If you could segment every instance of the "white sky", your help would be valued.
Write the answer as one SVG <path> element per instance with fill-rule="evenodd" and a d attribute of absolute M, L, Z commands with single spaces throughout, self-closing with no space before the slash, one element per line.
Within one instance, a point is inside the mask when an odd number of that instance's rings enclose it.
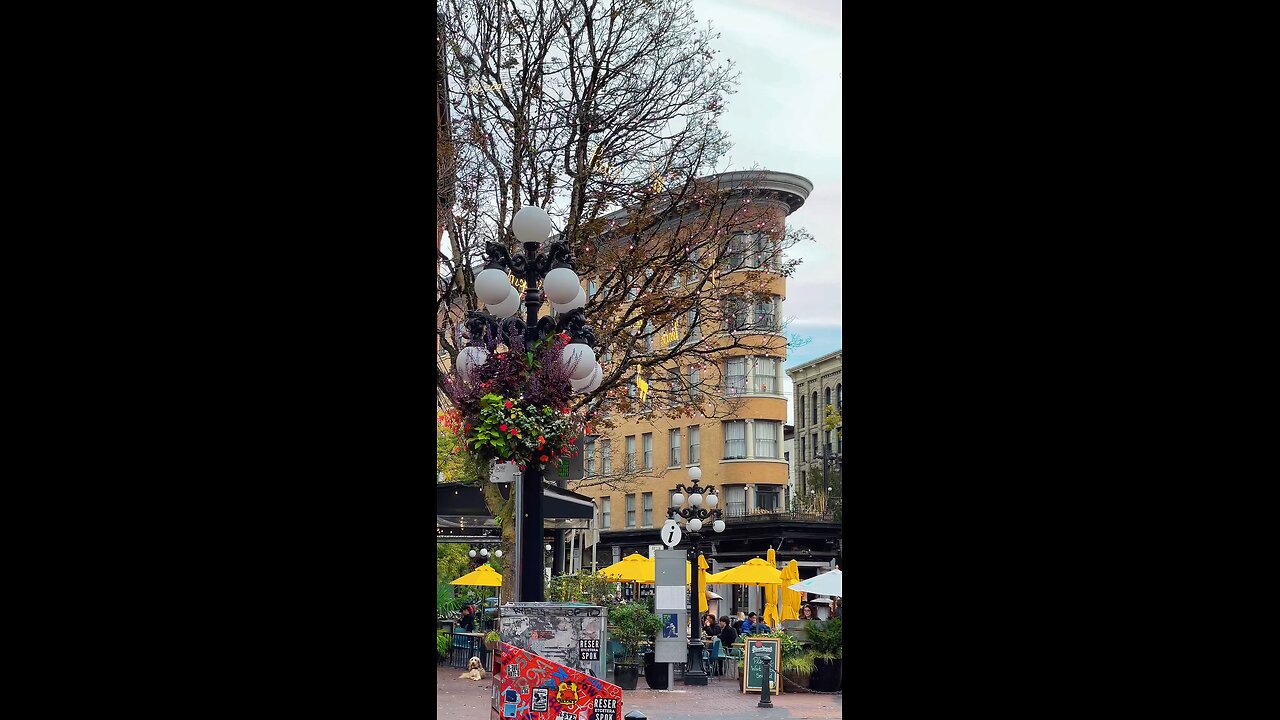
<path fill-rule="evenodd" d="M 841 348 L 842 251 L 841 185 L 842 181 L 842 45 L 840 0 L 691 0 L 695 15 L 704 28 L 707 20 L 722 37 L 715 43 L 722 56 L 733 60 L 741 74 L 737 93 L 729 97 L 720 122 L 733 141 L 728 170 L 748 169 L 753 166 L 805 176 L 814 183 L 814 191 L 804 205 L 788 219 L 789 226 L 806 228 L 817 241 L 793 247 L 791 254 L 804 261 L 789 281 L 783 316 L 795 318 L 788 331 L 814 340 L 803 348 L 788 350 L 788 369 Z M 783 384 L 788 395 L 789 417 L 795 420 L 790 379 Z"/>

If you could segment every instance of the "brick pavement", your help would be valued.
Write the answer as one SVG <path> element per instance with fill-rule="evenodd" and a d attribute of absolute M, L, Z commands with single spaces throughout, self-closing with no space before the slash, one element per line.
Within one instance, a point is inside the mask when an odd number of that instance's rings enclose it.
<path fill-rule="evenodd" d="M 842 696 L 799 693 L 787 693 L 772 696 L 773 708 L 758 708 L 759 693 L 742 694 L 735 680 L 727 678 L 715 680 L 705 687 L 686 688 L 678 679 L 673 691 L 651 691 L 642 677 L 636 690 L 623 692 L 624 713 L 639 709 L 651 720 L 732 720 L 740 718 L 750 720 L 834 720 L 842 717 Z M 459 680 L 462 670 L 437 666 L 437 712 L 439 716 L 453 720 L 489 720 L 491 678 L 487 672 L 483 681 Z"/>

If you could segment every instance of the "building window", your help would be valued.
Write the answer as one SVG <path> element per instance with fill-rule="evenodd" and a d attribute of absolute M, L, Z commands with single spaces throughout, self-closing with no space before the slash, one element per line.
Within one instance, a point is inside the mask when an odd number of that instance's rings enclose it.
<path fill-rule="evenodd" d="M 824 415 L 825 413 L 825 406 L 832 404 L 831 399 L 831 388 L 825 388 L 825 392 Z"/>
<path fill-rule="evenodd" d="M 842 411 L 842 385 L 838 384 L 836 387 L 836 407 L 837 411 Z"/>
<path fill-rule="evenodd" d="M 806 445 L 804 437 L 799 437 L 799 462 L 804 463 L 806 460 Z"/>
<path fill-rule="evenodd" d="M 805 400 L 802 394 L 797 399 L 798 404 L 797 409 L 797 423 L 798 427 L 803 427 L 805 418 L 804 407 L 805 409 Z"/>
<path fill-rule="evenodd" d="M 633 435 L 625 437 L 625 447 L 626 451 L 625 468 L 624 472 L 632 473 L 635 469 L 636 453 L 636 437 Z"/>
<path fill-rule="evenodd" d="M 689 310 L 687 320 L 689 327 L 689 337 L 693 339 L 700 339 L 702 335 L 699 322 L 698 310 L 696 308 Z"/>
<path fill-rule="evenodd" d="M 757 302 L 755 306 L 755 326 L 757 329 L 770 330 L 777 330 L 777 323 L 774 300 L 768 300 Z"/>
<path fill-rule="evenodd" d="M 701 384 L 700 370 L 695 366 L 691 366 L 689 369 L 689 391 L 691 399 L 697 399 L 700 394 L 700 382 Z"/>
<path fill-rule="evenodd" d="M 740 298 L 729 298 L 725 300 L 725 311 L 726 323 L 730 331 L 737 331 L 747 329 L 750 321 L 749 314 L 750 305 L 746 301 Z"/>
<path fill-rule="evenodd" d="M 842 453 L 842 429 L 837 428 L 836 432 L 837 450 L 837 454 Z"/>
<path fill-rule="evenodd" d="M 676 289 L 682 286 L 681 279 L 681 274 L 677 272 L 673 273 L 669 281 L 668 287 L 671 289 Z"/>
<path fill-rule="evenodd" d="M 642 493 L 642 527 L 652 527 L 653 523 L 653 493 Z"/>
<path fill-rule="evenodd" d="M 653 433 L 645 433 L 642 435 L 643 459 L 643 469 L 648 470 L 653 468 Z"/>
<path fill-rule="evenodd" d="M 595 295 L 597 291 L 598 287 L 596 281 L 592 280 L 588 280 L 586 296 L 589 299 Z"/>
<path fill-rule="evenodd" d="M 732 358 L 726 361 L 725 380 L 725 391 L 727 395 L 738 395 L 746 392 L 747 379 L 746 374 L 746 358 L 740 357 L 738 358 Z"/>
<path fill-rule="evenodd" d="M 688 428 L 689 438 L 689 465 L 697 465 L 700 461 L 700 426 L 691 426 Z"/>
<path fill-rule="evenodd" d="M 680 429 L 673 429 L 669 431 L 669 444 L 670 450 L 669 467 L 676 467 L 681 465 Z"/>
<path fill-rule="evenodd" d="M 775 485 L 757 485 L 755 494 L 756 500 L 756 509 L 766 511 L 775 512 L 779 510 L 780 487 Z"/>
<path fill-rule="evenodd" d="M 627 494 L 625 499 L 626 505 L 626 528 L 634 528 L 635 526 L 636 517 L 635 494 Z"/>
<path fill-rule="evenodd" d="M 723 459 L 742 459 L 746 457 L 747 446 L 746 439 L 746 421 L 729 421 L 722 423 L 725 434 Z"/>
<path fill-rule="evenodd" d="M 821 448 L 819 444 L 819 439 L 816 433 L 811 436 L 812 445 L 814 456 L 815 461 L 820 459 Z"/>
<path fill-rule="evenodd" d="M 612 473 L 611 456 L 611 440 L 605 440 L 600 441 L 601 449 L 601 461 L 602 475 L 608 476 Z"/>
<path fill-rule="evenodd" d="M 653 327 L 651 322 L 646 321 L 646 322 L 642 330 L 644 345 L 646 352 L 652 352 L 654 346 L 653 337 Z"/>
<path fill-rule="evenodd" d="M 589 477 L 594 474 L 595 462 L 595 448 L 596 444 L 594 439 L 585 442 L 584 451 L 585 475 Z"/>
<path fill-rule="evenodd" d="M 731 517 L 741 516 L 746 514 L 746 492 L 744 486 L 730 486 L 725 488 L 726 498 L 725 510 L 727 515 Z"/>
<path fill-rule="evenodd" d="M 816 425 L 818 422 L 818 395 L 816 391 L 811 394 L 811 417 L 812 423 Z"/>
<path fill-rule="evenodd" d="M 611 528 L 611 497 L 604 497 L 601 504 L 602 510 L 602 528 L 607 529 Z"/>
<path fill-rule="evenodd" d="M 778 447 L 777 436 L 779 423 L 775 421 L 763 421 L 757 420 L 754 424 L 753 432 L 755 447 L 755 458 L 778 458 Z"/>
<path fill-rule="evenodd" d="M 700 268 L 699 261 L 701 253 L 701 248 L 694 248 L 690 255 L 690 265 L 694 268 Z M 701 279 L 700 273 L 695 270 L 690 273 L 689 281 L 691 284 L 696 283 Z"/>
<path fill-rule="evenodd" d="M 731 272 L 741 268 L 745 264 L 747 237 L 745 234 L 736 234 L 730 238 L 723 260 L 723 267 L 726 272 Z"/>
<path fill-rule="evenodd" d="M 779 376 L 780 362 L 778 358 L 764 357 L 753 359 L 755 375 L 753 390 L 757 389 L 761 392 L 775 394 L 782 392 L 782 384 Z"/>

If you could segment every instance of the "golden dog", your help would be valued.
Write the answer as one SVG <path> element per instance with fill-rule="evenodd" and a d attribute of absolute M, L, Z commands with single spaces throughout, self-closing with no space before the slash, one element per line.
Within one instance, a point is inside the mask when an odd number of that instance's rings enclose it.
<path fill-rule="evenodd" d="M 459 676 L 459 679 L 469 679 L 477 681 L 482 680 L 484 676 L 484 672 L 479 658 L 473 656 L 468 662 L 468 671 Z"/>

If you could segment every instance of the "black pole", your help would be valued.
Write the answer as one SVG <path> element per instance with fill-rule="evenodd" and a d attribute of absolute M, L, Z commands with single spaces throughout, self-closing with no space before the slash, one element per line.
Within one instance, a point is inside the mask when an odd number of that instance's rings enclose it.
<path fill-rule="evenodd" d="M 690 563 L 691 584 L 690 605 L 690 631 L 685 681 L 686 686 L 704 686 L 708 684 L 708 679 L 702 663 L 703 644 L 700 635 L 700 626 L 698 594 L 699 590 L 699 579 L 697 558 L 699 548 L 700 532 L 689 532 L 692 556 Z"/>
<path fill-rule="evenodd" d="M 517 519 L 521 523 L 523 548 L 518 549 L 521 558 L 519 601 L 524 602 L 544 602 L 544 538 L 542 503 L 543 497 L 543 474 L 540 465 L 531 459 L 522 477 L 523 489 L 523 517 Z M 540 242 L 525 242 L 526 260 L 526 328 L 525 333 L 526 347 L 530 349 L 537 338 L 538 311 L 542 303 L 541 294 L 537 287 L 536 264 L 535 259 Z"/>
<path fill-rule="evenodd" d="M 772 678 L 770 671 L 771 658 L 766 655 L 761 658 L 763 666 L 763 674 L 761 694 L 757 707 L 769 708 L 773 707 L 770 695 L 770 682 Z"/>

